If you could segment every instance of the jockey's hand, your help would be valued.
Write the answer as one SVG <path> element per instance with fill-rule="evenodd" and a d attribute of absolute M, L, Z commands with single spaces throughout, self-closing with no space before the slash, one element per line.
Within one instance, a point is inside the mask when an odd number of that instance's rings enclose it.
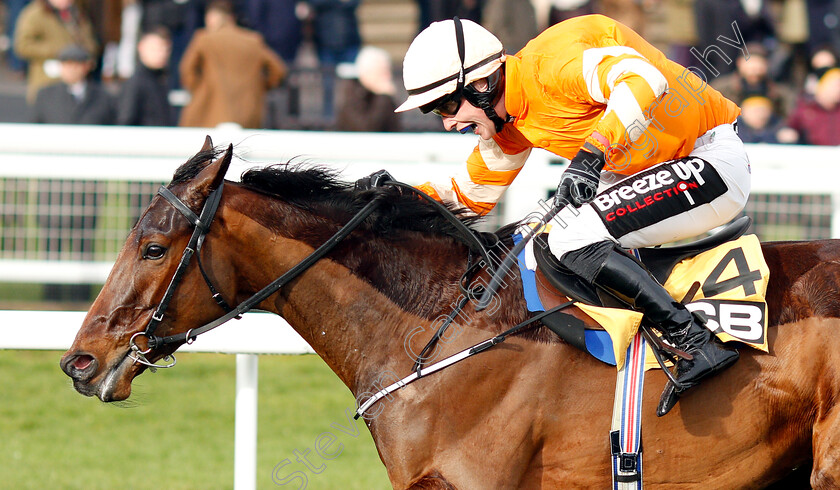
<path fill-rule="evenodd" d="M 367 176 L 360 179 L 355 182 L 354 188 L 361 191 L 382 186 L 388 182 L 392 182 L 396 180 L 384 169 L 375 172 Z"/>
<path fill-rule="evenodd" d="M 605 164 L 605 158 L 603 152 L 593 147 L 588 146 L 579 151 L 572 160 L 569 166 L 561 176 L 561 180 L 554 198 L 554 205 L 559 207 L 570 204 L 577 208 L 584 204 L 591 202 L 595 198 L 600 180 L 600 173 Z"/>

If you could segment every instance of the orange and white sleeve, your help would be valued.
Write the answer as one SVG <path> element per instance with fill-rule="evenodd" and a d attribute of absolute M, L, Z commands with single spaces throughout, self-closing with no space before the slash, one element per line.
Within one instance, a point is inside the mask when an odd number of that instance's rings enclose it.
<path fill-rule="evenodd" d="M 490 212 L 519 172 L 530 154 L 531 149 L 527 148 L 515 154 L 506 153 L 494 139 L 485 140 L 480 138 L 478 144 L 467 160 L 465 168 L 449 179 L 439 182 L 428 182 L 417 187 L 439 201 L 459 202 L 480 216 Z"/>
<path fill-rule="evenodd" d="M 589 97 L 597 103 L 606 104 L 606 110 L 591 135 L 586 138 L 586 142 L 605 152 L 610 145 L 615 144 L 625 145 L 633 142 L 640 137 L 650 124 L 649 115 L 651 105 L 668 90 L 668 83 L 664 75 L 642 55 L 634 49 L 626 46 L 591 48 L 584 51 L 582 63 L 583 77 Z"/>

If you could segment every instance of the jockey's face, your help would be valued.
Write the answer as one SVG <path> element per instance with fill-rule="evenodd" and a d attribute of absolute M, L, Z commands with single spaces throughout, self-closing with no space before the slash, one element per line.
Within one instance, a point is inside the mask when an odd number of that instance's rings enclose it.
<path fill-rule="evenodd" d="M 444 128 L 448 131 L 454 130 L 465 133 L 471 131 L 478 135 L 484 139 L 491 139 L 497 132 L 494 124 L 482 109 L 475 107 L 465 99 L 462 99 L 459 109 L 453 116 L 442 116 Z M 505 114 L 503 95 L 496 107 L 496 113 Z M 473 83 L 476 85 L 484 83 L 486 87 L 486 78 Z M 480 85 L 477 89 L 481 90 Z"/>

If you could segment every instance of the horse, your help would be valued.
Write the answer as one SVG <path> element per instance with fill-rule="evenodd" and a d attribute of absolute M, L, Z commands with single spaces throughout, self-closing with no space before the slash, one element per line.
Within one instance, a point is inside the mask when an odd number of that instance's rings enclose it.
<path fill-rule="evenodd" d="M 449 313 L 462 294 L 459 284 L 472 250 L 450 222 L 441 218 L 435 208 L 410 193 L 379 188 L 362 192 L 341 181 L 335 173 L 315 165 L 282 164 L 247 170 L 238 182 L 224 180 L 233 152 L 213 147 L 209 138 L 202 149 L 176 171 L 168 189 L 196 214 L 214 190 L 225 186 L 198 257 L 203 265 L 189 264 L 171 296 L 167 290 L 196 224 L 160 195 L 154 198 L 128 236 L 105 283 L 60 365 L 79 393 L 109 402 L 129 398 L 132 380 L 150 367 L 135 354 L 143 351 L 153 363 L 176 351 L 178 342 L 153 348 L 144 344 L 143 333 L 163 300 L 169 304 L 160 318 L 159 332 L 191 341 L 190 331 L 225 314 L 207 289 L 212 283 L 227 303 L 238 304 L 297 265 L 353 217 L 375 194 L 381 202 L 374 212 L 323 258 L 255 306 L 283 317 L 313 348 L 358 400 L 382 387 L 384 380 L 411 373 L 413 357 L 406 352 L 406 338 L 421 346 L 434 335 L 434 320 Z M 651 488 L 763 488 L 800 468 L 809 468 L 812 488 L 833 488 L 840 485 L 840 406 L 840 299 L 840 241 L 766 242 L 761 246 L 771 271 L 767 294 L 769 309 L 768 355 L 744 348 L 737 364 L 685 394 L 671 413 L 661 418 L 654 416 L 658 395 L 667 378 L 660 370 L 647 372 L 642 413 L 645 485 Z M 616 375 L 615 368 L 597 361 L 539 325 L 477 355 L 414 382 L 380 400 L 365 421 L 394 489 L 428 489 L 604 487 L 612 478 L 608 438 Z M 477 311 L 473 301 L 466 302 L 448 339 L 438 345 L 440 359 L 486 339 L 529 317 L 515 271 L 508 287 L 498 290 L 499 308 Z M 489 279 L 489 271 L 480 271 L 473 280 Z"/>

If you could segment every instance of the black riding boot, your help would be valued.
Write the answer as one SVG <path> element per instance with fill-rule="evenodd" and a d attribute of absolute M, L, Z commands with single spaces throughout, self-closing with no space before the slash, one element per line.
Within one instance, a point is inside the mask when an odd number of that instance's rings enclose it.
<path fill-rule="evenodd" d="M 591 246 L 596 253 L 588 253 L 582 249 L 582 255 L 590 259 L 600 255 L 604 265 L 593 275 L 592 283 L 618 297 L 644 313 L 646 319 L 668 335 L 677 347 L 693 356 L 693 360 L 678 359 L 676 377 L 682 388 L 678 390 L 672 383 L 668 382 L 660 400 L 656 415 L 663 416 L 676 404 L 680 395 L 690 388 L 697 385 L 701 379 L 729 367 L 739 358 L 738 352 L 724 347 L 695 315 L 691 314 L 683 305 L 672 298 L 669 294 L 643 266 L 628 254 L 603 243 Z M 563 263 L 569 266 L 576 258 L 564 256 Z"/>

